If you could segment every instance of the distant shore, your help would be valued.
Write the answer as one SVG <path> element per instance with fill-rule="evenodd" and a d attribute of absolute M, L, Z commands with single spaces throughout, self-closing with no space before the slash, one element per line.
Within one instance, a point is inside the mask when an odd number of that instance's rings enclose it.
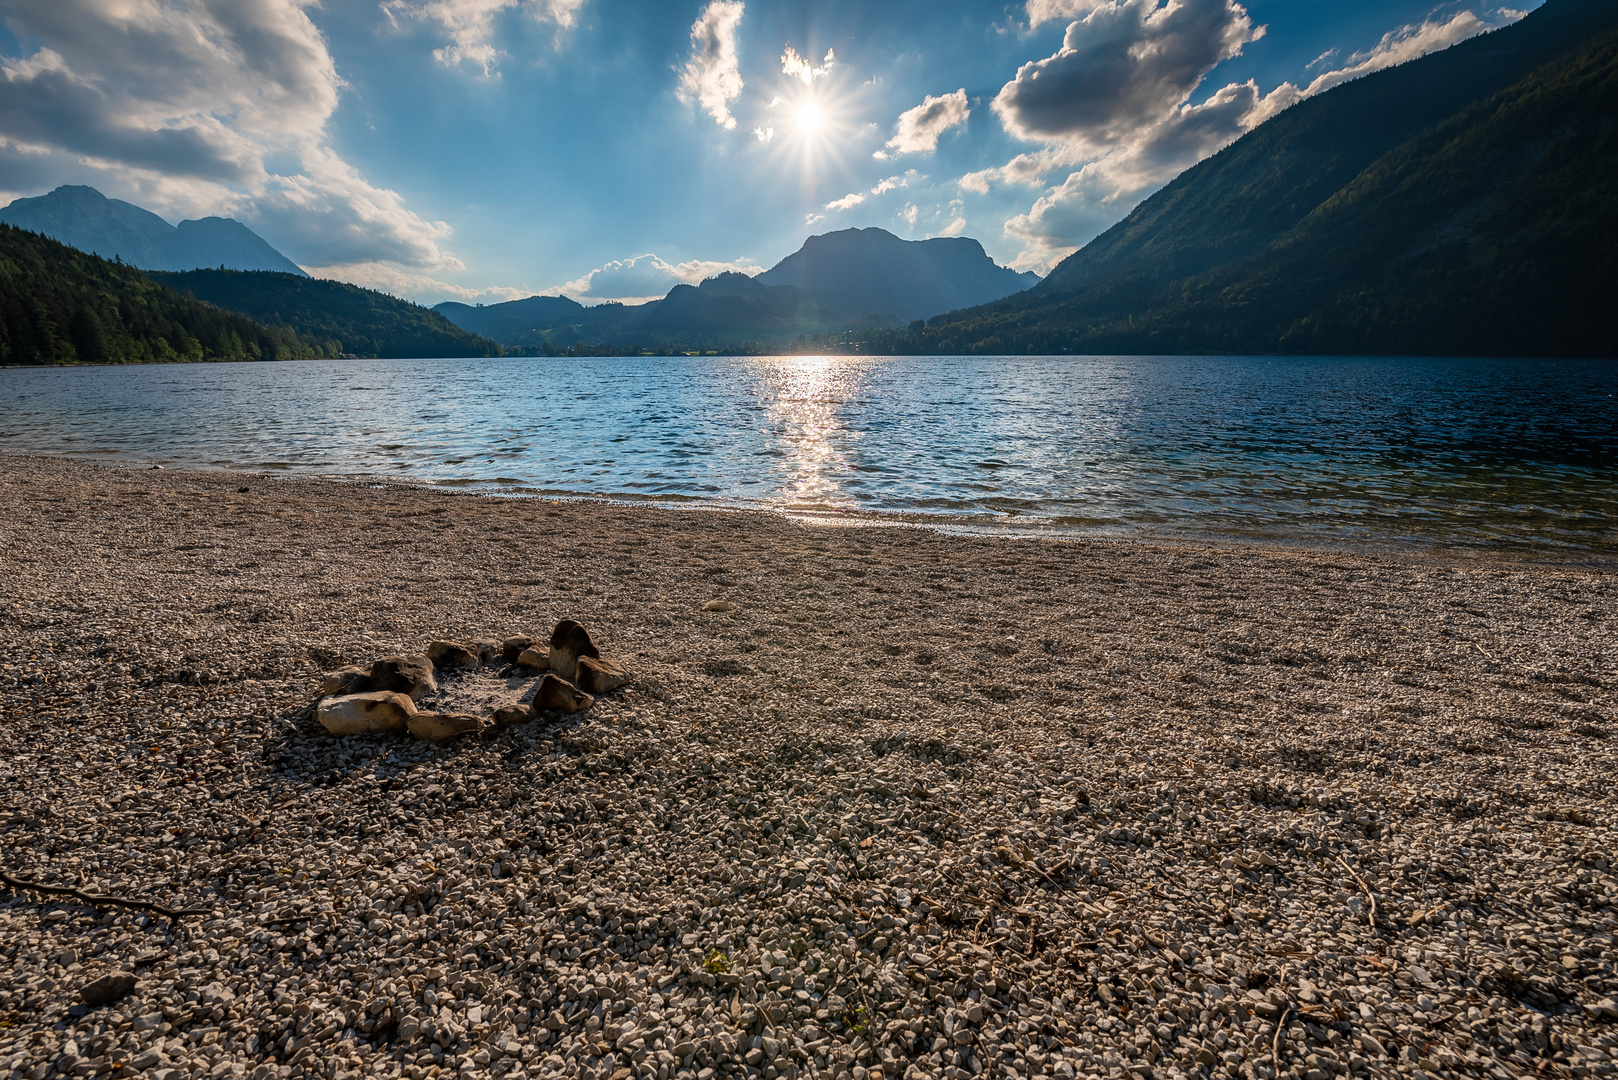
<path fill-rule="evenodd" d="M 290 1077 L 379 1076 L 777 1077 L 1274 1075 L 1337 1067 L 1370 1075 L 1522 1075 L 1555 1066 L 1611 1072 L 1617 831 L 1618 576 L 1572 569 L 1130 542 L 1008 542 L 918 530 L 818 528 L 763 515 L 460 496 L 411 488 L 104 466 L 0 454 L 0 613 L 9 647 L 0 679 L 0 843 L 13 876 L 211 909 L 186 933 L 23 891 L 0 891 L 0 938 L 14 948 L 0 995 L 0 1057 L 52 1064 Z M 572 723 L 516 726 L 444 748 L 393 736 L 329 739 L 307 712 L 323 671 L 444 640 L 545 633 L 562 617 L 578 618 L 638 679 Z M 135 989 L 104 1008 L 77 1003 L 80 985 L 116 970 L 136 975 Z"/>

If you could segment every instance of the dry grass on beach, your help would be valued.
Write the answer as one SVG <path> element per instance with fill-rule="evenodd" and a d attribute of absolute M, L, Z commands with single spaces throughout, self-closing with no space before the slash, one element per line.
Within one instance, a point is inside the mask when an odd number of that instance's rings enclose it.
<path fill-rule="evenodd" d="M 591 1078 L 1088 1076 L 1581 1076 L 1614 1074 L 1618 1033 L 1614 808 L 1618 577 L 1570 569 L 1131 543 L 974 539 L 911 530 L 808 527 L 770 517 L 511 500 L 252 476 L 146 471 L 0 456 L 0 869 L 16 877 L 208 910 L 182 921 L 0 889 L 0 1076 L 582 1076 Z M 641 677 L 568 724 L 517 726 L 442 748 L 395 736 L 331 739 L 310 718 L 321 671 L 450 639 L 544 633 L 570 616 Z M 117 971 L 137 977 L 132 992 L 100 1008 L 77 1002 L 82 985 Z"/>

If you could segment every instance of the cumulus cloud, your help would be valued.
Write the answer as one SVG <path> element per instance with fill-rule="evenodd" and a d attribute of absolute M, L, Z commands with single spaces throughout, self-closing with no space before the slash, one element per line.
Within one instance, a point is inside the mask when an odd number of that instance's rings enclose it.
<path fill-rule="evenodd" d="M 1262 36 L 1244 9 L 1232 0 L 1176 0 L 1160 7 L 1157 0 L 1116 0 L 1098 5 L 1068 26 L 1061 49 L 1049 57 L 1023 65 L 993 100 L 992 107 L 1009 133 L 1024 140 L 1061 139 L 1102 149 L 1117 144 L 1185 102 L 1215 65 L 1240 53 L 1242 46 Z"/>
<path fill-rule="evenodd" d="M 461 269 L 461 264 L 438 246 L 450 235 L 446 224 L 420 219 L 397 193 L 372 184 L 331 147 L 326 129 L 342 86 L 324 39 L 305 13 L 311 0 L 128 0 L 114 5 L 92 0 L 59 0 L 13 7 L 7 21 L 15 39 L 40 44 L 28 55 L 0 57 L 0 171 L 21 163 L 29 175 L 89 184 L 176 218 L 215 214 L 243 219 L 297 262 L 311 268 L 390 262 L 413 272 Z"/>
<path fill-rule="evenodd" d="M 908 226 L 914 227 L 919 219 L 920 211 L 918 206 L 914 203 L 908 203 L 898 212 L 897 216 L 906 222 Z"/>
<path fill-rule="evenodd" d="M 806 85 L 811 85 L 816 79 L 825 77 L 833 71 L 836 65 L 834 50 L 828 49 L 821 66 L 817 67 L 797 53 L 789 44 L 781 57 L 783 74 L 800 80 Z"/>
<path fill-rule="evenodd" d="M 741 95 L 744 85 L 739 70 L 737 32 L 745 10 L 743 0 L 712 0 L 693 25 L 690 34 L 692 52 L 681 74 L 679 94 L 682 101 L 696 100 L 724 130 L 734 130 L 737 123 L 728 106 Z"/>
<path fill-rule="evenodd" d="M 434 58 L 450 67 L 466 62 L 479 67 L 486 78 L 495 73 L 498 59 L 505 54 L 493 44 L 496 18 L 508 11 L 522 9 L 538 21 L 554 25 L 559 32 L 573 27 L 585 0 L 385 0 L 381 7 L 395 24 L 402 18 L 436 23 L 449 38 L 449 44 L 434 50 Z"/>
<path fill-rule="evenodd" d="M 935 97 L 927 94 L 922 104 L 905 111 L 898 119 L 896 135 L 884 145 L 896 156 L 909 153 L 931 152 L 935 150 L 940 136 L 951 128 L 967 121 L 970 113 L 966 92 L 963 88 L 953 93 Z M 879 150 L 874 156 L 883 159 L 890 156 Z"/>
<path fill-rule="evenodd" d="M 1043 145 L 998 167 L 965 174 L 958 183 L 963 192 L 984 193 L 995 183 L 1048 188 L 1026 212 L 1006 221 L 1005 234 L 1023 241 L 1025 247 L 1012 266 L 1042 272 L 1119 219 L 1164 182 L 1296 102 L 1348 80 L 1452 45 L 1490 27 L 1470 12 L 1391 31 L 1372 49 L 1349 56 L 1340 68 L 1319 75 L 1303 88 L 1285 82 L 1265 95 L 1254 82 L 1226 85 L 1196 105 L 1189 100 L 1212 68 L 1264 33 L 1233 0 L 1178 0 L 1159 6 L 1158 0 L 1031 0 L 1028 7 L 1031 23 L 1067 14 L 1079 17 L 1067 28 L 1062 49 L 1047 59 L 1024 66 L 993 102 L 1008 132 Z M 1338 54 L 1329 50 L 1308 67 L 1317 68 Z"/>
<path fill-rule="evenodd" d="M 635 302 L 661 298 L 678 284 L 695 284 L 721 273 L 736 272 L 751 276 L 762 272 L 762 268 L 746 260 L 727 262 L 695 260 L 672 264 L 654 254 L 644 254 L 627 259 L 612 261 L 560 287 L 561 292 L 578 300 L 615 300 Z"/>
<path fill-rule="evenodd" d="M 859 205 L 865 201 L 866 197 L 863 193 L 855 192 L 825 204 L 824 209 L 828 211 L 844 211 Z"/>
<path fill-rule="evenodd" d="M 768 143 L 772 141 L 775 133 L 774 126 L 762 126 L 754 129 L 753 134 L 761 143 Z"/>
<path fill-rule="evenodd" d="M 1031 27 L 1036 28 L 1044 23 L 1064 19 L 1083 18 L 1098 8 L 1106 6 L 1110 0 L 1029 0 L 1026 7 Z"/>

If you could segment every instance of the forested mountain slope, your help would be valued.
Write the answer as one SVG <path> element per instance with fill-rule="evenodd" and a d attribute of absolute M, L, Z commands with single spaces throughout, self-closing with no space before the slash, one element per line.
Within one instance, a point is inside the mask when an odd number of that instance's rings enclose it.
<path fill-rule="evenodd" d="M 289 329 L 264 326 L 159 285 L 135 268 L 87 254 L 35 233 L 0 224 L 0 365 L 290 359 L 336 353 L 335 346 L 308 341 Z"/>
<path fill-rule="evenodd" d="M 178 273 L 151 273 L 153 279 L 180 291 L 270 325 L 285 326 L 311 337 L 341 342 L 341 352 L 386 358 L 482 357 L 503 355 L 497 343 L 462 330 L 441 315 L 418 304 L 346 283 L 264 271 L 197 270 Z"/>
<path fill-rule="evenodd" d="M 1612 355 L 1618 330 L 1605 283 L 1618 223 L 1618 4 L 1585 0 L 1553 0 L 1515 25 L 1328 92 L 1290 109 L 1177 179 L 1118 225 L 1058 266 L 1040 286 L 1016 297 L 932 321 L 924 337 L 974 352 L 1288 352 Z"/>

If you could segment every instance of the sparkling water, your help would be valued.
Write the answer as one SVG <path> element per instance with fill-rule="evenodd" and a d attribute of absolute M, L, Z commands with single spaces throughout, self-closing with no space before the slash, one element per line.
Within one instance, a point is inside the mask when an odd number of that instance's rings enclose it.
<path fill-rule="evenodd" d="M 0 448 L 91 458 L 396 481 L 499 493 L 752 508 L 845 523 L 922 523 L 959 529 L 1489 551 L 1607 563 L 1618 554 L 1618 362 L 1471 359 L 1236 357 L 787 357 L 337 361 L 0 370 Z"/>

